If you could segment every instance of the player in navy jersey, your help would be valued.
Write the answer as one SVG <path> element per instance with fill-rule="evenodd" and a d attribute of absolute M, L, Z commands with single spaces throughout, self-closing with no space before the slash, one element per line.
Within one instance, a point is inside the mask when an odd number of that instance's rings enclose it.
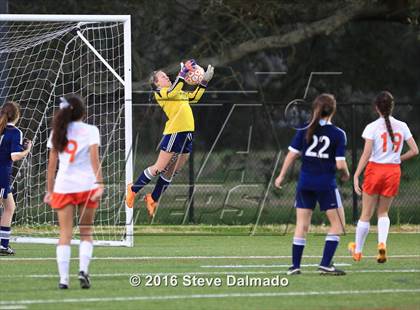
<path fill-rule="evenodd" d="M 15 125 L 20 116 L 20 112 L 19 105 L 14 102 L 6 102 L 0 109 L 0 195 L 1 203 L 4 209 L 0 222 L 0 237 L 1 241 L 0 248 L 0 255 L 14 255 L 15 253 L 13 249 L 9 246 L 9 241 L 11 233 L 11 223 L 15 208 L 15 204 L 13 196 L 11 192 L 11 185 L 12 163 L 23 158 L 30 152 L 31 144 L 30 140 L 24 147 L 22 133 Z"/>
<path fill-rule="evenodd" d="M 335 275 L 345 275 L 344 271 L 336 269 L 331 262 L 344 229 L 345 221 L 343 208 L 336 182 L 336 169 L 340 170 L 342 174 L 341 179 L 346 182 L 350 177 L 345 158 L 346 136 L 344 131 L 332 124 L 331 120 L 336 110 L 336 100 L 332 94 L 321 94 L 314 100 L 311 123 L 306 129 L 297 132 L 290 146 L 279 175 L 275 181 L 275 186 L 280 188 L 283 183 L 288 169 L 297 158 L 301 157 L 302 164 L 296 192 L 295 206 L 296 210 L 296 226 L 292 248 L 292 260 L 293 264 L 288 271 L 289 275 L 301 273 L 300 266 L 304 247 L 306 243 L 306 235 L 310 226 L 312 213 L 318 201 L 321 211 L 325 211 L 331 225 L 326 238 L 323 254 L 319 267 L 320 274 Z"/>

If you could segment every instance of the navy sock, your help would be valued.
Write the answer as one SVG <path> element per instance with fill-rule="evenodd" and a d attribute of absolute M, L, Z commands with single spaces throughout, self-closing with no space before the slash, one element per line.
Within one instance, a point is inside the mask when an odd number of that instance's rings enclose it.
<path fill-rule="evenodd" d="M 133 192 L 137 193 L 138 192 L 146 185 L 152 180 L 153 176 L 150 172 L 148 168 L 146 168 L 139 177 L 136 181 L 132 186 L 131 188 Z"/>
<path fill-rule="evenodd" d="M 152 197 L 155 202 L 157 202 L 162 194 L 169 186 L 171 182 L 171 180 L 168 180 L 166 179 L 162 176 L 160 176 L 158 180 L 152 193 Z"/>
<path fill-rule="evenodd" d="M 306 242 L 307 241 L 303 238 L 295 238 L 297 237 L 293 238 L 292 253 L 292 259 L 293 267 L 296 268 L 300 268 L 301 261 L 303 252 Z"/>
<path fill-rule="evenodd" d="M 11 232 L 11 227 L 0 226 L 0 230 L 1 246 L 5 247 L 6 249 L 9 245 L 9 241 Z"/>
<path fill-rule="evenodd" d="M 339 243 L 340 237 L 337 235 L 327 235 L 322 259 L 320 265 L 320 266 L 329 267 L 331 263 L 336 250 Z"/>

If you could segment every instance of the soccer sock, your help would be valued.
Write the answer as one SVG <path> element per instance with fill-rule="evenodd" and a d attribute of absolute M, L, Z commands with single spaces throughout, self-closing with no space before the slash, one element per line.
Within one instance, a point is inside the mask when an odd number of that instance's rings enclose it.
<path fill-rule="evenodd" d="M 331 265 L 332 259 L 334 255 L 340 240 L 340 237 L 337 235 L 327 235 L 325 241 L 323 256 L 321 261 L 320 266 L 328 267 Z"/>
<path fill-rule="evenodd" d="M 389 217 L 379 217 L 378 220 L 377 224 L 378 228 L 378 243 L 383 243 L 386 245 L 389 229 L 390 225 L 390 221 Z"/>
<path fill-rule="evenodd" d="M 293 238 L 292 253 L 292 259 L 293 267 L 296 268 L 300 268 L 301 261 L 304 248 L 306 244 L 306 239 L 304 238 L 299 238 L 295 237 Z"/>
<path fill-rule="evenodd" d="M 356 232 L 356 245 L 355 252 L 357 253 L 361 253 L 363 249 L 364 244 L 369 231 L 370 225 L 370 223 L 368 222 L 364 222 L 360 220 L 359 220 L 357 225 Z"/>
<path fill-rule="evenodd" d="M 70 263 L 71 249 L 70 245 L 58 245 L 56 250 L 57 262 L 60 278 L 60 283 L 68 285 L 69 283 L 69 267 Z"/>
<path fill-rule="evenodd" d="M 171 182 L 172 181 L 165 178 L 161 175 L 156 183 L 155 187 L 152 193 L 152 197 L 155 202 L 157 202 L 163 193 L 169 186 Z"/>
<path fill-rule="evenodd" d="M 88 274 L 88 269 L 90 261 L 92 257 L 93 249 L 93 243 L 89 241 L 82 241 L 80 242 L 79 251 L 79 261 L 80 259 L 79 266 L 79 271 L 83 271 L 84 273 Z"/>
<path fill-rule="evenodd" d="M 137 193 L 138 192 L 153 179 L 154 175 L 150 172 L 149 168 L 146 168 L 139 177 L 136 181 L 132 186 L 131 188 L 133 192 Z"/>
<path fill-rule="evenodd" d="M 1 226 L 0 225 L 0 230 L 1 246 L 4 246 L 2 247 L 7 248 L 9 245 L 9 241 L 11 233 L 11 227 Z"/>

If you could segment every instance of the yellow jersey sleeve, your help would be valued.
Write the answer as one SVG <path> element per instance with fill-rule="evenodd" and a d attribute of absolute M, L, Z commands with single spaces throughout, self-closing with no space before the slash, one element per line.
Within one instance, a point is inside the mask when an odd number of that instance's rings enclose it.
<path fill-rule="evenodd" d="M 182 77 L 178 76 L 174 83 L 168 88 L 166 87 L 159 90 L 158 94 L 160 98 L 161 99 L 165 100 L 166 99 L 171 99 L 175 97 L 181 92 L 184 85 L 184 80 Z"/>
<path fill-rule="evenodd" d="M 200 84 L 193 92 L 188 93 L 189 103 L 196 103 L 200 100 L 206 89 L 207 88 Z"/>

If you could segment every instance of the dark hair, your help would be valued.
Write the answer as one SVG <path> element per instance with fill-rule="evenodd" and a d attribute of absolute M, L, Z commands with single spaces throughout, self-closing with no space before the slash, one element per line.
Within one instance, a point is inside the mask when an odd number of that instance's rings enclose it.
<path fill-rule="evenodd" d="M 390 118 L 389 118 L 392 113 L 394 106 L 394 100 L 393 96 L 390 92 L 386 91 L 381 91 L 376 97 L 374 101 L 374 104 L 380 113 L 384 118 L 387 130 L 393 144 L 395 139 L 392 127 L 390 122 Z"/>
<path fill-rule="evenodd" d="M 71 94 L 65 96 L 61 102 L 61 106 L 59 110 L 55 113 L 53 120 L 53 128 L 52 143 L 54 148 L 59 152 L 63 152 L 68 142 L 67 135 L 67 129 L 70 122 L 79 120 L 83 118 L 86 114 L 86 110 L 85 105 L 83 99 L 79 96 L 75 94 Z"/>
<path fill-rule="evenodd" d="M 336 102 L 335 98 L 332 94 L 324 93 L 316 97 L 313 103 L 311 123 L 307 130 L 306 135 L 306 140 L 308 144 L 312 139 L 312 137 L 316 129 L 318 128 L 320 119 L 327 117 L 334 114 L 336 110 Z"/>
<path fill-rule="evenodd" d="M 0 134 L 2 134 L 7 125 L 8 122 L 13 122 L 17 120 L 20 116 L 20 107 L 18 103 L 11 101 L 9 101 L 2 105 L 2 106 L 0 110 Z"/>

